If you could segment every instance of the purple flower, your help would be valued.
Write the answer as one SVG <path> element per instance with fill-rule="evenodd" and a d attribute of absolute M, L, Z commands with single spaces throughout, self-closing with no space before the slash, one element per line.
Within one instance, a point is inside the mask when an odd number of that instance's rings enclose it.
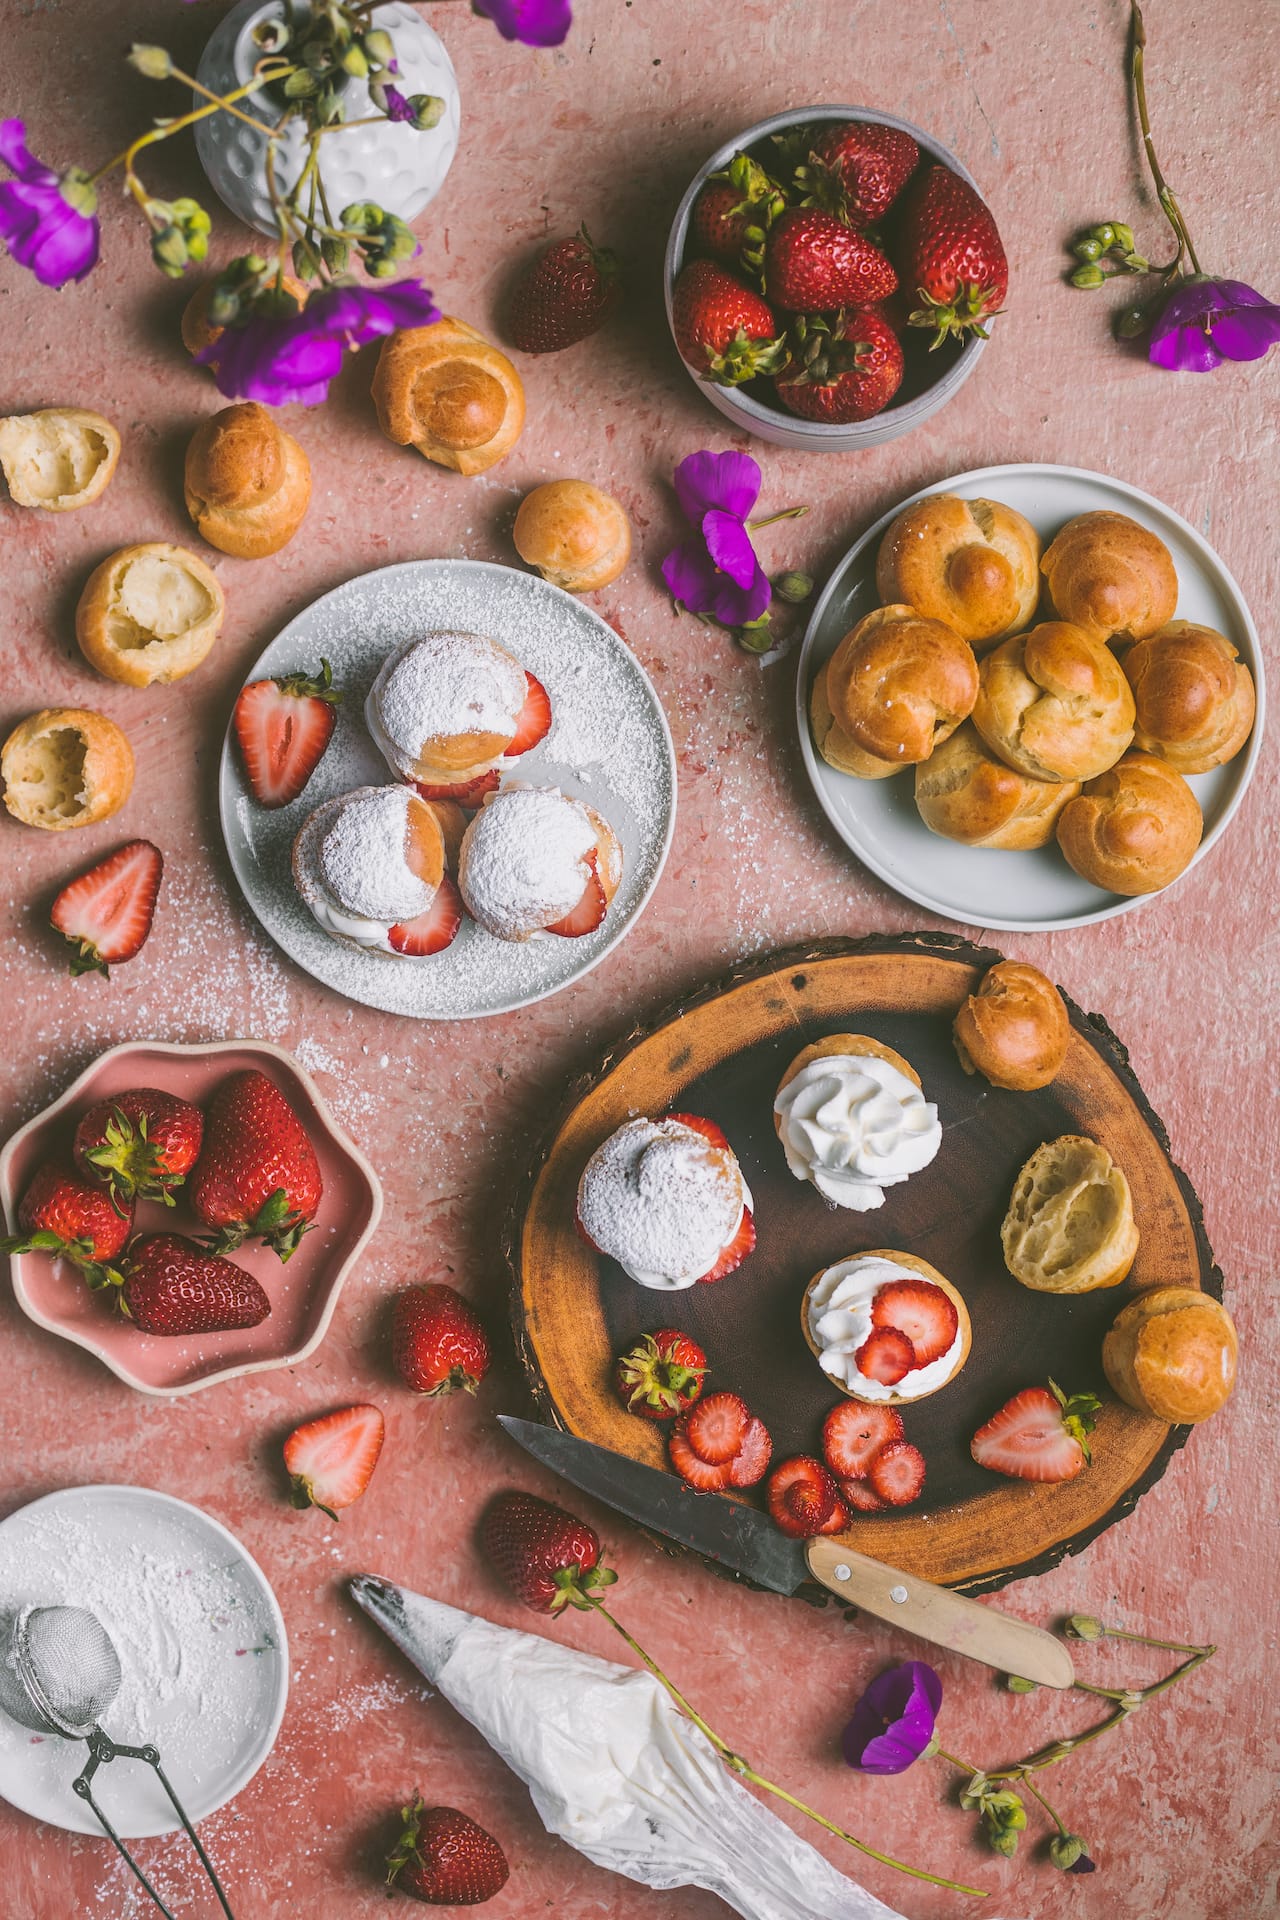
<path fill-rule="evenodd" d="M 15 117 L 0 122 L 0 160 L 17 178 L 0 183 L 0 236 L 19 265 L 29 268 L 43 285 L 55 288 L 85 277 L 99 258 L 99 224 L 95 214 L 96 194 L 86 175 L 74 168 L 61 177 L 34 159 L 26 147 L 24 123 Z"/>
<path fill-rule="evenodd" d="M 1260 359 L 1280 338 L 1280 308 L 1241 282 L 1190 275 L 1176 284 L 1154 325 L 1149 348 L 1150 361 L 1162 367 L 1180 371 L 1209 371 L 1226 359 L 1237 361 Z"/>
<path fill-rule="evenodd" d="M 297 314 L 253 313 L 245 324 L 229 326 L 195 358 L 212 368 L 219 391 L 230 398 L 248 398 L 273 406 L 293 401 L 309 406 L 325 401 L 330 383 L 341 368 L 344 351 L 396 330 L 426 326 L 441 318 L 430 292 L 417 281 L 405 280 L 385 287 L 335 285 L 313 294 Z"/>
<path fill-rule="evenodd" d="M 748 455 L 732 451 L 718 454 L 703 450 L 688 457 L 675 469 L 674 483 L 681 510 L 698 531 L 665 557 L 661 566 L 664 581 L 676 601 L 695 614 L 707 615 L 725 627 L 742 627 L 763 617 L 771 599 L 771 584 L 756 556 L 745 522 L 759 495 L 762 475 L 758 464 Z"/>
<path fill-rule="evenodd" d="M 539 47 L 558 46 L 565 40 L 572 22 L 571 0 L 472 0 L 474 12 L 494 23 L 504 38 Z"/>
<path fill-rule="evenodd" d="M 938 1673 L 927 1664 L 913 1661 L 888 1670 L 877 1677 L 862 1694 L 841 1739 L 844 1756 L 849 1766 L 870 1774 L 890 1775 L 903 1772 L 922 1756 L 933 1738 L 935 1720 L 942 1701 L 942 1687 Z"/>
<path fill-rule="evenodd" d="M 385 100 L 385 112 L 388 119 L 394 122 L 411 122 L 415 117 L 415 110 L 399 88 L 392 84 L 384 83 L 382 90 Z"/>

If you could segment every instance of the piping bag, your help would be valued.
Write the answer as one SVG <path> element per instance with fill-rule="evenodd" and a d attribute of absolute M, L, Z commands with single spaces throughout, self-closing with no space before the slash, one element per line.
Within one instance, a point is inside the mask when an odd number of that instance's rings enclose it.
<path fill-rule="evenodd" d="M 526 1785 L 545 1827 L 598 1865 L 660 1891 L 694 1884 L 715 1894 L 745 1920 L 902 1920 L 902 1916 L 844 1875 L 761 1803 L 724 1767 L 714 1749 L 646 1670 L 628 1668 L 533 1634 L 502 1626 L 363 1574 L 349 1582 L 354 1598 L 455 1710 L 471 1723 Z"/>

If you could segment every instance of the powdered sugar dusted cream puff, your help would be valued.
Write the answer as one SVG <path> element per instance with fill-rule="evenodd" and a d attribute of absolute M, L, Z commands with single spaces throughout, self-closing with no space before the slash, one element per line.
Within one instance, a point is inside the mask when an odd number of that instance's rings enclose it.
<path fill-rule="evenodd" d="M 839 1034 L 809 1045 L 787 1067 L 774 1102 L 774 1122 L 793 1176 L 809 1182 L 833 1206 L 864 1212 L 883 1205 L 885 1187 L 901 1183 L 933 1161 L 942 1141 L 936 1106 L 924 1099 L 919 1078 L 911 1064 L 892 1049 L 867 1036 Z"/>
<path fill-rule="evenodd" d="M 728 1139 L 714 1123 L 695 1115 L 672 1113 L 657 1121 L 640 1116 L 627 1121 L 596 1150 L 584 1169 L 578 1188 L 577 1219 L 580 1231 L 597 1251 L 615 1260 L 638 1284 L 657 1290 L 684 1290 L 699 1281 L 712 1282 L 732 1272 L 755 1246 L 752 1199 Z"/>
<path fill-rule="evenodd" d="M 490 933 L 506 941 L 525 941 L 545 934 L 578 938 L 600 926 L 622 876 L 622 850 L 610 827 L 592 808 L 554 788 L 511 783 L 486 799 L 464 834 L 459 862 L 459 885 L 469 914 Z"/>
<path fill-rule="evenodd" d="M 971 1321 L 960 1291 L 929 1263 L 902 1251 L 882 1249 L 849 1256 L 815 1275 L 805 1292 L 801 1319 L 806 1340 L 831 1382 L 854 1399 L 875 1403 L 904 1403 L 926 1397 L 949 1383 L 964 1366 L 971 1344 Z"/>
<path fill-rule="evenodd" d="M 502 769 L 542 740 L 551 725 L 551 705 L 545 690 L 496 640 L 470 632 L 436 631 L 402 645 L 384 661 L 366 702 L 366 722 L 376 743 L 397 777 L 416 785 L 425 799 L 448 799 L 472 807 L 498 786 Z"/>
<path fill-rule="evenodd" d="M 298 892 L 320 926 L 341 944 L 396 957 L 425 957 L 448 948 L 459 928 L 463 911 L 456 886 L 446 870 L 447 842 L 455 839 L 460 820 L 455 807 L 425 802 L 406 786 L 364 787 L 325 803 L 308 817 L 294 842 L 293 869 Z"/>

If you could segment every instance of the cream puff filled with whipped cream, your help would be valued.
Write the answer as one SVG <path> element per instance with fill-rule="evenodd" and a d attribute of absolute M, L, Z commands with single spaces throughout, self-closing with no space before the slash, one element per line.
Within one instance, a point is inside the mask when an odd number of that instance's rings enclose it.
<path fill-rule="evenodd" d="M 716 1124 L 696 1115 L 671 1113 L 658 1120 L 638 1116 L 622 1124 L 593 1154 L 580 1177 L 576 1217 L 581 1233 L 597 1251 L 615 1260 L 636 1283 L 660 1291 L 684 1290 L 698 1282 L 716 1281 L 734 1270 L 756 1244 L 751 1195 L 729 1142 Z"/>
<path fill-rule="evenodd" d="M 956 1378 L 970 1351 L 971 1325 L 965 1302 L 953 1284 L 928 1263 L 906 1252 L 879 1248 L 842 1259 L 814 1276 L 805 1292 L 801 1314 L 805 1338 L 827 1377 L 848 1396 L 869 1403 L 902 1404 L 929 1396 Z"/>
<path fill-rule="evenodd" d="M 459 886 L 468 911 L 481 926 L 501 940 L 520 942 L 546 935 L 579 938 L 600 926 L 622 878 L 622 849 L 610 827 L 593 809 L 553 787 L 535 787 L 513 782 L 487 797 L 465 831 L 459 859 Z"/>
<path fill-rule="evenodd" d="M 793 1176 L 811 1183 L 832 1206 L 865 1212 L 883 1205 L 886 1187 L 901 1183 L 933 1161 L 942 1141 L 936 1106 L 924 1100 L 918 1074 L 900 1054 L 867 1036 L 839 1034 L 810 1045 L 791 1061 L 774 1102 L 774 1123 Z"/>
<path fill-rule="evenodd" d="M 423 801 L 407 786 L 363 787 L 324 803 L 307 818 L 293 845 L 293 871 L 299 894 L 319 925 L 341 944 L 394 956 L 425 957 L 444 950 L 454 939 L 463 917 L 456 886 L 446 870 L 446 843 L 461 820 L 456 809 Z"/>
<path fill-rule="evenodd" d="M 508 652 L 488 636 L 462 631 L 433 631 L 398 648 L 384 661 L 366 700 L 365 717 L 370 733 L 396 776 L 417 786 L 425 799 L 450 799 L 471 807 L 499 784 L 501 769 L 537 744 L 550 729 L 552 708 L 544 687 Z"/>

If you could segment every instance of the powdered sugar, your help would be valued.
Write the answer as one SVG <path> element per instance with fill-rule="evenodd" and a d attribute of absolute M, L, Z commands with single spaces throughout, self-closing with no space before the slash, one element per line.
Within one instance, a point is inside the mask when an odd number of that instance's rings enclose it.
<path fill-rule="evenodd" d="M 431 902 L 433 889 L 410 868 L 407 858 L 410 807 L 420 805 L 408 787 L 363 788 L 347 797 L 328 825 L 320 845 L 320 864 L 325 884 L 338 904 L 350 913 L 390 925 L 423 912 Z"/>
<path fill-rule="evenodd" d="M 724 1247 L 732 1240 L 750 1197 L 734 1158 L 679 1121 L 639 1117 L 626 1122 L 598 1148 L 583 1171 L 578 1194 L 578 1215 L 589 1238 L 640 1284 L 663 1290 L 682 1290 L 711 1270 Z"/>
<path fill-rule="evenodd" d="M 596 830 L 582 805 L 553 788 L 531 788 L 515 783 L 492 797 L 470 823 L 463 840 L 458 879 L 465 904 L 476 920 L 495 936 L 508 940 L 523 938 L 562 919 L 577 905 L 591 876 L 587 858 L 596 845 Z"/>
<path fill-rule="evenodd" d="M 395 771 L 408 775 L 423 756 L 424 742 L 463 734 L 492 733 L 511 739 L 528 691 L 525 670 L 502 647 L 481 633 L 445 630 L 428 633 L 396 651 L 386 660 L 370 692 L 366 714 L 370 730 Z"/>

